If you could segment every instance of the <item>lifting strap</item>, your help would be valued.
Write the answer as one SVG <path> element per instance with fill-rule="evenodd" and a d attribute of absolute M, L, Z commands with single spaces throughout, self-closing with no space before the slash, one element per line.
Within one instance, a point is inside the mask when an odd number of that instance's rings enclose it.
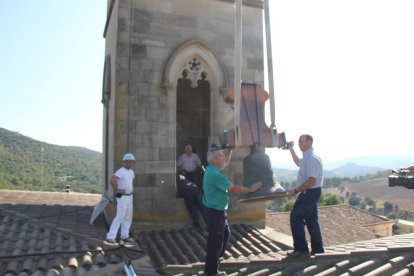
<path fill-rule="evenodd" d="M 242 51 L 242 0 L 236 0 L 236 7 L 235 26 L 236 30 L 235 31 L 235 68 L 234 79 L 235 95 L 234 102 L 235 134 L 235 145 L 240 147 L 241 143 L 240 116 L 240 106 L 241 84 L 241 73 Z"/>
<path fill-rule="evenodd" d="M 270 128 L 275 131 L 277 132 L 275 122 L 276 121 L 275 114 L 275 106 L 274 91 L 273 68 L 272 53 L 271 34 L 270 27 L 269 4 L 269 0 L 264 0 L 264 9 L 265 25 L 266 35 L 267 57 L 268 75 L 269 89 L 270 107 L 270 111 L 271 123 Z"/>

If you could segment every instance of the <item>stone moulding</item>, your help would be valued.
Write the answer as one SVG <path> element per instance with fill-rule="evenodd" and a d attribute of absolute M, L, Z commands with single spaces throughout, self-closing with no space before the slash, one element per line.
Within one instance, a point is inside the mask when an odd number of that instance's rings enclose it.
<path fill-rule="evenodd" d="M 263 0 L 244 0 L 242 1 L 243 5 L 254 7 L 261 8 L 263 8 Z M 234 3 L 236 1 L 234 0 L 218 0 L 218 1 Z"/>
<path fill-rule="evenodd" d="M 163 82 L 163 87 L 166 93 L 172 90 L 176 85 L 179 78 L 181 78 L 184 70 L 188 72 L 193 85 L 196 85 L 196 81 L 204 77 L 210 82 L 212 89 L 216 89 L 219 87 L 223 87 L 227 82 L 227 77 L 225 71 L 219 62 L 216 55 L 209 47 L 205 46 L 206 44 L 199 40 L 192 40 L 185 43 L 176 50 L 169 59 L 164 71 Z"/>

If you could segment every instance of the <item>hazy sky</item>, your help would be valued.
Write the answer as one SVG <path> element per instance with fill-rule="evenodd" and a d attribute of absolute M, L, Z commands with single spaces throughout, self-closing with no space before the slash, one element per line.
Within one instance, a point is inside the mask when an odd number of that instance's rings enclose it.
<path fill-rule="evenodd" d="M 104 55 L 104 41 L 103 34 L 106 16 L 106 0 L 70 0 L 72 1 L 54 0 L 0 0 L 0 59 L 1 63 L 0 70 L 0 127 L 23 134 L 37 140 L 60 145 L 81 146 L 102 152 L 102 106 L 101 102 Z"/>
<path fill-rule="evenodd" d="M 306 0 L 294 1 L 270 0 L 271 11 L 276 113 L 276 125 L 279 131 L 286 132 L 288 140 L 294 140 L 296 145 L 300 134 L 307 133 L 314 135 L 314 148 L 325 161 L 357 156 L 374 155 L 414 155 L 414 128 L 412 122 L 414 115 L 414 0 L 325 0 Z M 71 1 L 55 0 L 1 0 L 0 5 L 0 97 L 0 127 L 15 131 L 40 141 L 61 145 L 81 146 L 98 151 L 102 150 L 102 106 L 101 102 L 104 49 L 103 33 L 106 15 L 106 0 Z M 268 152 L 276 163 L 291 163 L 289 152 L 273 149 Z"/>
<path fill-rule="evenodd" d="M 314 136 L 314 147 L 323 160 L 340 159 L 348 157 L 372 155 L 414 155 L 414 126 L 412 122 L 414 114 L 414 0 L 373 0 L 277 1 L 271 0 L 272 37 L 274 62 L 276 113 L 276 125 L 279 131 L 285 131 L 289 140 L 294 140 L 296 145 L 300 134 L 308 133 Z M 287 159 L 291 162 L 289 152 L 272 151 L 276 160 L 283 161 Z"/>

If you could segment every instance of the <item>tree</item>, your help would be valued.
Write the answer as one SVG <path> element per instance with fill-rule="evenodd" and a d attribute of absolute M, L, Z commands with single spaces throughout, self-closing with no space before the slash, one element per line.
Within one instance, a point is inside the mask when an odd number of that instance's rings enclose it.
<path fill-rule="evenodd" d="M 284 206 L 288 200 L 287 198 L 283 198 L 279 200 L 268 201 L 267 205 L 267 209 L 274 212 L 278 212 L 283 210 Z"/>
<path fill-rule="evenodd" d="M 293 204 L 294 206 L 295 201 L 294 199 L 290 199 L 286 204 L 284 208 L 285 213 L 286 212 L 290 212 L 293 208 Z"/>
<path fill-rule="evenodd" d="M 343 203 L 343 201 L 338 195 L 328 194 L 322 194 L 322 195 L 318 203 L 319 206 L 325 206 L 334 205 L 338 205 Z"/>
<path fill-rule="evenodd" d="M 397 220 L 397 214 L 393 212 L 391 212 L 387 214 L 387 218 L 395 220 L 396 218 Z"/>
<path fill-rule="evenodd" d="M 366 197 L 365 200 L 366 205 L 371 206 L 375 208 L 376 207 L 376 203 L 375 202 L 372 198 L 368 197 Z"/>
<path fill-rule="evenodd" d="M 393 203 L 386 201 L 384 204 L 384 214 L 387 214 L 393 211 Z"/>
<path fill-rule="evenodd" d="M 393 234 L 396 235 L 400 234 L 400 228 L 398 224 L 394 224 L 393 227 Z"/>
<path fill-rule="evenodd" d="M 360 201 L 361 201 L 358 197 L 354 196 L 351 196 L 348 201 L 348 203 L 352 206 L 358 206 L 360 205 Z"/>

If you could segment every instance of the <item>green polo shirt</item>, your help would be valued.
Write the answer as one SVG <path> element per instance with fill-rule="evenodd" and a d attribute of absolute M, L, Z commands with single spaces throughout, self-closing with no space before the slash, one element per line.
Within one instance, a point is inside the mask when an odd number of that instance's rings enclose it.
<path fill-rule="evenodd" d="M 203 192 L 204 190 L 203 199 L 203 204 L 207 207 L 222 211 L 226 210 L 228 207 L 228 193 L 227 189 L 232 185 L 231 181 L 215 166 L 211 164 L 207 166 L 207 167 L 204 173 L 203 184 Z"/>

